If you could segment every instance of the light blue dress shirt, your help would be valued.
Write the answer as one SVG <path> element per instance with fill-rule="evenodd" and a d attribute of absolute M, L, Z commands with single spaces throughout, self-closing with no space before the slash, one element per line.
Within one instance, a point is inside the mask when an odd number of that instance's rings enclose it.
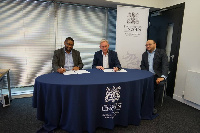
<path fill-rule="evenodd" d="M 73 59 L 72 56 L 72 51 L 68 54 L 65 50 L 65 63 L 64 68 L 68 71 L 73 69 L 74 65 Z"/>
<path fill-rule="evenodd" d="M 155 74 L 154 70 L 153 69 L 153 61 L 155 52 L 156 48 L 151 54 L 149 51 L 147 51 L 148 55 L 148 61 L 149 67 L 149 71 Z"/>

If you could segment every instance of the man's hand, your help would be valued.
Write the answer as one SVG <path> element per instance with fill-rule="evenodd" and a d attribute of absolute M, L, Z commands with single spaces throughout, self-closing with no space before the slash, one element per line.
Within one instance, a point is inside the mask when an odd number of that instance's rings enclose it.
<path fill-rule="evenodd" d="M 66 72 L 66 69 L 64 68 L 61 68 L 57 69 L 57 72 L 62 74 L 62 73 Z"/>
<path fill-rule="evenodd" d="M 79 67 L 75 66 L 75 68 L 74 66 L 72 70 L 79 70 Z"/>
<path fill-rule="evenodd" d="M 165 79 L 162 77 L 161 78 L 157 78 L 156 83 L 158 84 Z"/>
<path fill-rule="evenodd" d="M 100 66 L 96 66 L 96 68 L 100 70 L 104 70 L 104 67 Z"/>
<path fill-rule="evenodd" d="M 113 67 L 113 69 L 115 72 L 119 70 L 118 67 Z"/>

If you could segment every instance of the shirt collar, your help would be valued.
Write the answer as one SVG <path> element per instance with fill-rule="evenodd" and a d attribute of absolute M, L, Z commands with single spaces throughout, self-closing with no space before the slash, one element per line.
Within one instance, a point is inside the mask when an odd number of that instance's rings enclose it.
<path fill-rule="evenodd" d="M 109 51 L 109 49 L 107 53 L 106 55 L 108 55 Z M 103 52 L 102 50 L 102 55 L 104 55 Z"/>
<path fill-rule="evenodd" d="M 65 48 L 64 46 L 64 51 L 67 55 L 68 53 L 65 51 Z M 71 52 L 68 54 L 73 54 L 72 53 L 72 49 Z"/>
<path fill-rule="evenodd" d="M 155 53 L 156 49 L 156 47 L 152 53 L 149 53 L 151 52 L 147 51 L 148 54 L 151 54 Z"/>

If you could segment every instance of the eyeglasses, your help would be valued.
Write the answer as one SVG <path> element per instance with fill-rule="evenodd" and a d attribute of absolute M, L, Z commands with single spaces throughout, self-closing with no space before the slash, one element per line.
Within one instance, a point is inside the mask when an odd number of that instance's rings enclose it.
<path fill-rule="evenodd" d="M 74 44 L 66 43 L 65 44 L 70 46 L 74 46 Z"/>
<path fill-rule="evenodd" d="M 105 46 L 100 45 L 100 48 L 106 48 L 110 46 L 108 45 L 103 45 Z"/>
<path fill-rule="evenodd" d="M 148 47 L 146 46 L 151 46 L 153 44 L 147 44 L 144 46 Z"/>
<path fill-rule="evenodd" d="M 109 46 L 105 45 L 107 46 L 99 46 L 102 48 L 107 48 Z"/>

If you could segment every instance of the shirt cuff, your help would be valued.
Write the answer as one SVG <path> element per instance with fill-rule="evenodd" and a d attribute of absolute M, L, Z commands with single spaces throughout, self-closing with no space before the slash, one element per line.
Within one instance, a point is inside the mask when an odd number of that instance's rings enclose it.
<path fill-rule="evenodd" d="M 162 75 L 160 76 L 166 80 L 168 78 L 164 75 Z"/>

